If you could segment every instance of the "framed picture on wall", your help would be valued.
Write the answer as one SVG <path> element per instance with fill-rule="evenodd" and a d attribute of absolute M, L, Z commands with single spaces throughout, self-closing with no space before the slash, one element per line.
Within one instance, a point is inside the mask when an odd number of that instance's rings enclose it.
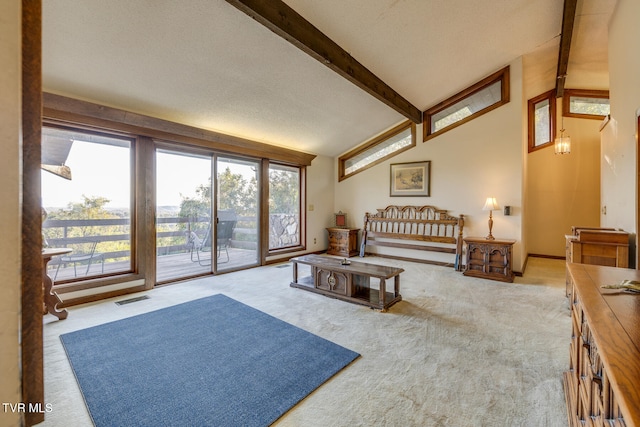
<path fill-rule="evenodd" d="M 390 197 L 413 196 L 430 197 L 430 161 L 422 161 L 418 162 L 391 164 L 390 169 Z"/>

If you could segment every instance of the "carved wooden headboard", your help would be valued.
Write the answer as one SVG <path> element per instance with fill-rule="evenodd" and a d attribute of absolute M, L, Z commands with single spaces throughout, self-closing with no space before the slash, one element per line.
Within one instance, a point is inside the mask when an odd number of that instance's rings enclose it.
<path fill-rule="evenodd" d="M 433 261 L 421 258 L 396 256 L 376 253 L 376 255 L 413 261 L 453 266 L 459 272 L 462 267 L 462 248 L 463 240 L 464 216 L 455 217 L 448 214 L 446 210 L 438 209 L 432 206 L 391 206 L 377 210 L 376 214 L 365 213 L 360 256 L 364 256 L 367 246 L 382 246 L 414 250 L 455 254 L 454 262 Z M 419 243 L 409 243 L 405 241 L 414 241 Z M 438 244 L 431 246 L 430 242 Z"/>

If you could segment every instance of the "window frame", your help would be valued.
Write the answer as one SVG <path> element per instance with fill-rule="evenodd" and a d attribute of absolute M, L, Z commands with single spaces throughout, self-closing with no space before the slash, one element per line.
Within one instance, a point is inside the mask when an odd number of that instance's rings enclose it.
<path fill-rule="evenodd" d="M 554 145 L 556 132 L 557 110 L 557 101 L 555 95 L 555 91 L 553 89 L 528 100 L 527 103 L 528 125 L 528 151 L 529 153 Z M 549 100 L 549 130 L 550 140 L 545 143 L 539 145 L 535 145 L 536 138 L 535 131 L 535 105 L 546 100 Z"/>
<path fill-rule="evenodd" d="M 56 280 L 55 285 L 59 289 L 65 288 L 65 290 L 74 291 L 94 287 L 86 284 L 98 283 L 96 287 L 105 286 L 125 280 L 135 280 L 143 278 L 137 270 L 139 257 L 138 246 L 138 232 L 140 224 L 137 218 L 139 196 L 136 192 L 136 184 L 140 174 L 140 168 L 137 162 L 139 155 L 140 145 L 138 136 L 129 132 L 77 123 L 68 123 L 58 120 L 50 119 L 45 117 L 41 124 L 41 129 L 48 128 L 53 128 L 70 132 L 75 132 L 115 139 L 128 140 L 130 144 L 129 148 L 130 180 L 130 200 L 129 204 L 130 214 L 130 253 L 129 268 L 95 275 Z"/>
<path fill-rule="evenodd" d="M 462 125 L 503 105 L 510 101 L 510 66 L 507 66 L 447 99 L 428 109 L 423 112 L 423 143 L 450 130 Z M 436 131 L 431 132 L 432 123 L 432 119 L 434 115 L 460 102 L 489 87 L 497 82 L 501 82 L 501 99 L 497 102 L 474 113 L 469 116 Z"/>
<path fill-rule="evenodd" d="M 562 110 L 563 116 L 568 117 L 601 120 L 603 120 L 607 115 L 584 114 L 580 113 L 574 113 L 570 111 L 570 100 L 571 96 L 575 96 L 599 99 L 609 99 L 609 90 L 598 90 L 576 89 L 565 89 L 563 93 L 563 101 Z"/>
<path fill-rule="evenodd" d="M 406 121 L 371 139 L 354 149 L 340 156 L 338 160 L 338 182 L 355 175 L 387 160 L 403 152 L 416 146 L 416 124 L 409 120 Z M 346 174 L 346 162 L 352 158 L 370 149 L 407 130 L 411 128 L 411 144 L 401 148 L 387 155 L 375 160 L 367 165 L 351 173 Z"/>
<path fill-rule="evenodd" d="M 299 190 L 298 210 L 299 214 L 299 241 L 297 244 L 275 248 L 271 248 L 269 244 L 269 232 L 265 231 L 266 237 L 266 256 L 273 256 L 300 251 L 306 249 L 306 219 L 304 206 L 306 206 L 306 166 L 288 164 L 283 162 L 271 161 L 267 161 L 267 177 L 270 173 L 272 165 L 276 167 L 294 168 L 298 170 L 299 178 L 298 182 Z M 270 199 L 270 184 L 268 179 L 264 186 L 267 190 L 265 199 Z M 265 223 L 269 224 L 270 210 L 267 203 Z M 268 226 L 265 230 L 269 230 Z"/>
<path fill-rule="evenodd" d="M 136 154 L 132 158 L 134 169 L 132 197 L 134 201 L 131 223 L 132 231 L 131 254 L 133 261 L 133 272 L 126 274 L 113 275 L 61 285 L 57 293 L 66 294 L 64 302 L 70 305 L 105 299 L 109 297 L 152 289 L 158 284 L 155 272 L 155 184 L 155 166 L 154 155 L 157 141 L 168 141 L 178 147 L 183 146 L 186 151 L 201 150 L 258 160 L 262 162 L 259 201 L 262 222 L 265 218 L 267 196 L 263 186 L 268 185 L 268 168 L 264 166 L 270 162 L 299 167 L 301 174 L 300 184 L 301 244 L 299 248 L 290 248 L 276 253 L 268 251 L 264 242 L 266 229 L 264 223 L 260 223 L 258 265 L 266 265 L 276 260 L 269 257 L 297 250 L 305 250 L 307 234 L 306 213 L 306 168 L 316 156 L 306 153 L 180 124 L 149 116 L 143 116 L 106 106 L 44 92 L 43 97 L 43 126 L 61 126 L 76 130 L 110 134 L 133 139 Z M 225 270 L 222 274 L 233 270 Z"/>

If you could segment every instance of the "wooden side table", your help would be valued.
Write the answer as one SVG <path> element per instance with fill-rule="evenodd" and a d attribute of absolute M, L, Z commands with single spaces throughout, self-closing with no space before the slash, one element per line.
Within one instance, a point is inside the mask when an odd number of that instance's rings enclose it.
<path fill-rule="evenodd" d="M 329 247 L 326 254 L 348 257 L 356 256 L 359 252 L 357 243 L 359 228 L 349 228 L 329 227 L 327 230 L 329 234 Z"/>
<path fill-rule="evenodd" d="M 62 302 L 56 293 L 52 289 L 53 281 L 47 273 L 47 266 L 52 257 L 67 254 L 73 251 L 72 249 L 66 248 L 46 248 L 42 250 L 43 270 L 43 278 L 42 276 L 44 292 L 44 314 L 49 313 L 57 317 L 61 320 L 66 319 L 68 315 L 68 311 L 66 309 L 58 310 L 56 305 Z"/>
<path fill-rule="evenodd" d="M 503 239 L 488 240 L 485 238 L 469 237 L 463 239 L 467 246 L 466 265 L 464 275 L 508 282 L 513 282 L 514 276 L 511 265 L 512 261 L 512 248 L 516 241 Z"/>

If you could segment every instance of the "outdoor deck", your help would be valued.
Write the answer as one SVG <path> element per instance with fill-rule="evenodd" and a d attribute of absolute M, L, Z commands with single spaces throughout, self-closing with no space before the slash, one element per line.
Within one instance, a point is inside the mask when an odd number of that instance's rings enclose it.
<path fill-rule="evenodd" d="M 71 262 L 62 263 L 60 257 L 55 257 L 48 263 L 48 274 L 57 285 L 94 278 L 100 278 L 131 271 L 130 261 L 132 242 L 130 218 L 108 218 L 106 219 L 47 219 L 43 224 L 43 234 L 49 247 L 68 248 L 74 250 L 69 256 L 81 257 L 86 260 L 92 258 L 91 265 L 87 261 L 79 262 L 75 265 Z M 159 217 L 157 221 L 156 237 L 155 241 L 157 256 L 155 284 L 165 283 L 212 273 L 210 246 L 198 245 L 196 240 L 192 240 L 192 235 L 206 241 L 205 237 L 210 222 L 209 218 Z M 217 262 L 216 273 L 258 265 L 256 217 L 236 216 L 237 221 L 227 241 L 221 245 L 222 250 Z M 298 242 L 297 216 L 290 214 L 272 214 L 270 218 L 270 229 L 277 229 L 281 232 L 270 234 L 269 245 L 276 248 L 285 247 L 293 242 Z M 289 235 L 289 228 L 297 230 Z"/>
<path fill-rule="evenodd" d="M 169 255 L 161 255 L 157 257 L 157 275 L 156 282 L 161 283 L 176 279 L 194 276 L 211 272 L 210 257 L 202 256 L 199 263 L 196 257 L 192 262 L 190 253 L 186 252 Z M 57 283 L 78 278 L 94 277 L 103 275 L 103 262 L 92 263 L 87 272 L 88 263 L 77 264 L 75 272 L 72 264 L 61 265 L 56 275 L 58 267 L 55 263 L 49 266 L 48 273 Z M 227 261 L 226 254 L 223 250 L 218 262 L 218 272 L 257 265 L 257 254 L 255 250 L 235 248 L 229 248 L 229 260 Z M 128 271 L 128 261 L 104 262 L 104 274 L 112 274 L 119 271 Z"/>

